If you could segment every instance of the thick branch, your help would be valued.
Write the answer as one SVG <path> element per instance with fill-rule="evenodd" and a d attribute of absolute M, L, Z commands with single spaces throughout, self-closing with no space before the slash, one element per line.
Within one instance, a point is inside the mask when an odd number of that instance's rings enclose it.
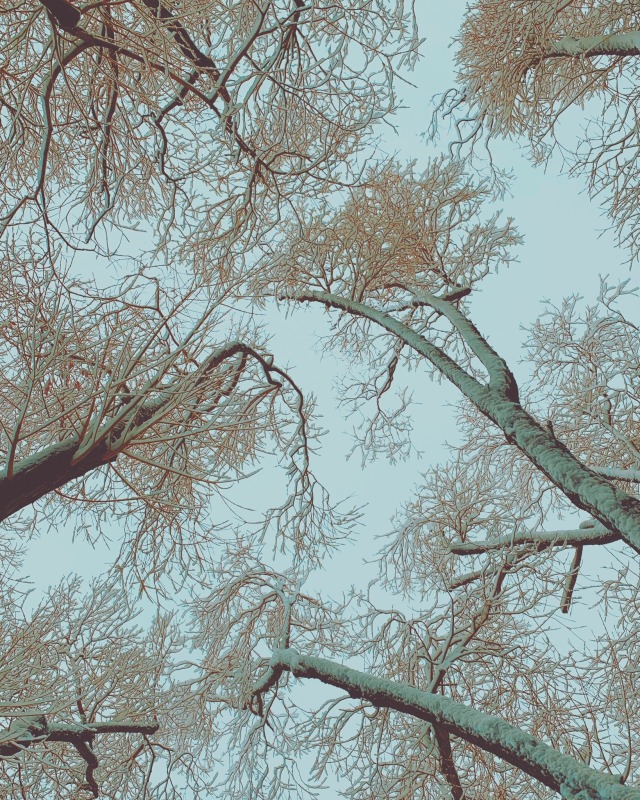
<path fill-rule="evenodd" d="M 570 570 L 566 578 L 565 585 L 561 602 L 561 611 L 565 614 L 569 612 L 573 595 L 575 588 L 582 559 L 583 546 L 576 546 L 574 556 Z"/>
<path fill-rule="evenodd" d="M 143 0 L 145 6 L 154 12 L 154 15 L 164 22 L 172 34 L 176 43 L 183 54 L 195 67 L 209 72 L 216 81 L 220 81 L 220 72 L 215 62 L 198 48 L 190 34 L 166 6 L 158 0 Z M 217 91 L 226 103 L 231 103 L 231 98 L 225 87 L 221 86 Z"/>
<path fill-rule="evenodd" d="M 516 401 L 520 400 L 516 379 L 504 359 L 491 347 L 475 326 L 453 303 L 450 296 L 443 298 L 424 292 L 420 292 L 415 295 L 422 303 L 428 305 L 446 317 L 464 339 L 466 343 L 482 363 L 488 374 L 491 388 L 502 392 L 508 397 Z"/>
<path fill-rule="evenodd" d="M 449 545 L 450 552 L 459 555 L 476 555 L 513 546 L 532 546 L 539 550 L 556 546 L 560 547 L 608 544 L 620 540 L 620 535 L 603 528 L 552 531 L 540 531 L 497 537 L 476 542 L 456 542 Z"/>
<path fill-rule="evenodd" d="M 595 467 L 591 466 L 592 471 L 596 474 L 607 478 L 619 480 L 632 483 L 640 483 L 640 469 L 629 469 L 610 467 Z"/>
<path fill-rule="evenodd" d="M 628 31 L 630 32 L 576 38 L 571 36 L 567 36 L 547 47 L 537 59 L 539 61 L 551 58 L 566 58 L 606 56 L 640 56 L 640 31 Z"/>
<path fill-rule="evenodd" d="M 116 424 L 111 420 L 98 431 L 90 447 L 85 449 L 79 435 L 71 436 L 63 441 L 40 451 L 17 463 L 10 477 L 0 478 L 0 522 L 48 493 L 116 459 L 131 436 L 175 401 L 179 387 L 172 384 L 163 388 L 156 397 L 145 402 L 131 401 L 132 411 L 127 414 L 127 405 L 121 409 Z M 240 353 L 250 354 L 259 359 L 259 355 L 249 347 L 239 342 L 233 342 L 214 352 L 198 370 L 199 375 L 194 382 L 196 387 L 205 381 L 210 373 L 224 361 Z"/>
<path fill-rule="evenodd" d="M 13 724 L 2 738 L 12 737 L 0 746 L 0 759 L 11 757 L 36 744 L 47 742 L 65 742 L 73 745 L 86 764 L 85 778 L 86 786 L 97 799 L 99 795 L 99 788 L 94 776 L 99 763 L 92 747 L 94 736 L 104 734 L 128 734 L 153 735 L 159 728 L 158 723 L 136 723 L 123 721 L 118 723 L 66 724 L 49 723 L 44 715 L 30 716 Z"/>
<path fill-rule="evenodd" d="M 48 10 L 62 29 L 68 31 L 73 31 L 77 26 L 81 17 L 81 13 L 67 0 L 40 0 L 41 4 Z"/>
<path fill-rule="evenodd" d="M 440 769 L 451 789 L 452 800 L 465 800 L 465 795 L 456 767 L 453 757 L 449 734 L 439 726 L 433 726 L 435 738 L 438 749 L 440 761 Z"/>
<path fill-rule="evenodd" d="M 373 676 L 325 659 L 302 655 L 292 649 L 275 650 L 271 662 L 271 670 L 254 689 L 261 693 L 284 671 L 289 671 L 298 678 L 312 678 L 346 691 L 351 697 L 364 699 L 377 707 L 390 708 L 426 721 L 502 759 L 567 798 L 601 800 L 640 800 L 640 789 L 622 785 L 614 777 L 601 773 L 570 757 L 559 752 L 536 738 L 500 719 L 440 695 L 422 691 L 412 686 Z"/>
<path fill-rule="evenodd" d="M 144 723 L 138 723 L 122 721 L 118 722 L 104 722 L 89 724 L 74 724 L 48 723 L 45 717 L 41 716 L 18 728 L 5 732 L 2 738 L 6 738 L 15 729 L 16 737 L 0 745 L 0 757 L 10 757 L 35 744 L 46 741 L 51 742 L 66 742 L 70 743 L 90 741 L 95 735 L 112 734 L 130 734 L 151 735 L 157 732 L 159 726 L 158 722 Z"/>
<path fill-rule="evenodd" d="M 584 510 L 610 530 L 617 532 L 636 552 L 640 553 L 640 500 L 618 489 L 579 461 L 548 429 L 536 420 L 514 399 L 501 390 L 495 390 L 475 379 L 441 349 L 408 326 L 381 311 L 350 299 L 324 292 L 305 291 L 287 298 L 303 302 L 317 302 L 375 322 L 390 333 L 395 335 L 426 358 L 474 404 L 476 408 L 503 431 L 509 442 L 513 443 L 530 461 L 560 489 L 575 506 Z"/>

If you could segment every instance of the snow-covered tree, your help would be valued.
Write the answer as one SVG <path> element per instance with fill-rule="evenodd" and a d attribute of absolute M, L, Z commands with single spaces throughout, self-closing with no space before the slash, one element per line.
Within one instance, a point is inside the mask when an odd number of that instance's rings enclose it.
<path fill-rule="evenodd" d="M 624 247 L 636 259 L 640 245 L 639 190 L 635 177 L 638 171 L 637 78 L 640 49 L 640 10 L 634 0 L 542 0 L 536 3 L 525 0 L 473 0 L 467 8 L 457 41 L 458 84 L 442 96 L 437 116 L 455 122 L 457 144 L 465 150 L 483 140 L 516 136 L 527 140 L 533 160 L 544 163 L 557 153 L 571 174 L 586 178 L 589 192 L 607 208 Z M 576 122 L 583 133 L 575 138 Z"/>
<path fill-rule="evenodd" d="M 639 331 L 631 310 L 638 299 L 626 283 L 605 282 L 593 305 L 572 296 L 532 325 L 526 349 L 530 378 L 525 386 L 471 319 L 480 283 L 513 260 L 521 239 L 512 220 L 495 211 L 493 177 L 468 177 L 460 160 L 435 158 L 422 170 L 367 152 L 373 123 L 395 107 L 394 72 L 413 58 L 417 44 L 412 9 L 400 2 L 135 2 L 76 5 L 66 0 L 43 0 L 4 7 L 0 89 L 3 148 L 0 422 L 2 426 L 0 673 L 0 795 L 9 798 L 289 798 L 318 797 L 379 798 L 638 800 L 640 796 L 640 593 Z M 335 508 L 311 471 L 317 443 L 310 390 L 269 351 L 263 310 L 313 308 L 333 320 L 328 342 L 349 359 L 343 401 L 365 420 L 357 435 L 363 460 L 383 455 L 393 463 L 411 453 L 412 425 L 434 425 L 401 389 L 408 372 L 450 382 L 458 391 L 461 441 L 445 464 L 430 465 L 414 497 L 405 500 L 380 551 L 378 578 L 336 601 L 314 587 L 317 567 L 329 570 L 357 516 Z M 463 27 L 460 61 L 472 55 L 471 30 L 506 63 L 511 56 L 488 12 L 504 21 L 515 54 L 529 46 L 527 75 L 576 37 L 596 36 L 587 24 L 544 48 L 555 20 L 578 12 L 578 5 L 496 2 L 474 5 Z M 73 575 L 34 601 L 21 574 L 22 540 L 63 527 L 113 543 L 114 568 L 87 586 Z M 461 91 L 491 135 L 520 132 L 492 106 L 490 74 L 474 83 L 461 66 Z M 283 470 L 282 492 L 269 509 L 256 508 L 250 475 L 276 462 Z M 588 598 L 598 613 L 579 653 L 558 632 Z M 567 55 L 567 69 L 586 70 L 583 48 Z M 536 114 L 537 95 L 512 105 Z M 535 32 L 522 37 L 518 24 L 527 17 Z M 591 25 L 599 7 L 579 7 Z"/>

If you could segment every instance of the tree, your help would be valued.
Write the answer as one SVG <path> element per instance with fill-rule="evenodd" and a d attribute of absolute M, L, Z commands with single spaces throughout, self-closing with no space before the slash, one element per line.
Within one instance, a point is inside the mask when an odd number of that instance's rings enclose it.
<path fill-rule="evenodd" d="M 511 369 L 469 318 L 479 282 L 511 261 L 521 240 L 513 223 L 495 212 L 491 179 L 471 179 L 457 160 L 435 158 L 424 171 L 389 160 L 358 162 L 373 122 L 393 107 L 392 71 L 415 51 L 416 37 L 402 4 L 241 3 L 225 5 L 99 4 L 80 9 L 65 1 L 49 0 L 40 7 L 8 8 L 3 97 L 7 134 L 1 393 L 5 474 L 0 480 L 0 507 L 6 525 L 2 617 L 0 772 L 7 797 L 309 797 L 332 772 L 348 779 L 347 796 L 403 798 L 639 798 L 638 591 L 640 444 L 637 440 L 639 331 L 625 309 L 634 292 L 604 281 L 595 306 L 571 298 L 536 322 L 530 332 L 531 386 L 520 387 Z M 432 466 L 381 552 L 379 581 L 337 603 L 311 588 L 313 569 L 351 530 L 355 517 L 334 508 L 311 472 L 314 441 L 311 406 L 294 376 L 279 367 L 253 317 L 257 307 L 275 304 L 324 308 L 336 317 L 330 341 L 363 369 L 360 382 L 345 389 L 344 402 L 371 411 L 359 434 L 363 457 L 402 458 L 411 450 L 411 405 L 402 391 L 396 404 L 389 399 L 407 369 L 442 377 L 459 389 L 462 442 L 447 464 Z M 19 575 L 20 552 L 14 534 L 67 523 L 106 534 L 114 519 L 121 526 L 117 563 L 85 593 L 72 577 L 32 608 Z M 278 452 L 289 480 L 288 495 L 257 525 L 217 518 L 207 505 L 270 456 Z M 552 630 L 590 580 L 606 618 L 582 653 L 563 651 Z M 79 276 L 86 248 L 112 278 Z M 148 596 L 149 624 L 136 626 L 135 588 Z M 589 551 L 617 566 L 610 581 L 593 572 Z M 285 554 L 268 560 L 263 544 L 270 535 Z M 316 696 L 309 679 L 341 690 Z M 552 528 L 557 514 L 571 517 L 568 529 Z"/>
<path fill-rule="evenodd" d="M 533 3 L 517 0 L 479 0 L 470 4 L 458 37 L 458 85 L 441 97 L 440 112 L 453 120 L 457 129 L 457 143 L 464 149 L 482 139 L 515 136 L 527 138 L 533 160 L 545 163 L 558 151 L 571 174 L 585 176 L 590 195 L 602 200 L 617 230 L 620 241 L 634 259 L 638 252 L 638 187 L 634 177 L 637 170 L 638 134 L 634 109 L 637 102 L 637 62 L 640 51 L 640 26 L 637 4 L 630 2 L 551 0 Z M 563 126 L 563 119 L 578 113 L 583 134 L 575 142 L 575 132 L 570 125 Z"/>

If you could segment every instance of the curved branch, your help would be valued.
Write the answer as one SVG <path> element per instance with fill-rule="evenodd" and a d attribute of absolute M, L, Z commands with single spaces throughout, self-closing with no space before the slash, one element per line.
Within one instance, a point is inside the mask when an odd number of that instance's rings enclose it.
<path fill-rule="evenodd" d="M 65 0 L 40 0 L 41 4 L 48 10 L 62 29 L 69 32 L 73 31 L 77 26 L 81 17 L 81 12 L 76 9 L 73 4 Z"/>
<path fill-rule="evenodd" d="M 452 296 L 458 298 L 460 293 L 441 298 L 426 292 L 414 293 L 421 305 L 427 305 L 447 318 L 481 362 L 489 375 L 489 384 L 492 389 L 503 392 L 506 396 L 515 401 L 519 402 L 519 392 L 515 377 L 509 368 L 505 360 L 490 346 L 471 320 L 462 313 L 452 302 Z"/>
<path fill-rule="evenodd" d="M 370 675 L 326 659 L 303 655 L 292 649 L 275 650 L 270 663 L 270 669 L 253 691 L 262 692 L 274 683 L 283 671 L 288 671 L 298 678 L 312 678 L 346 691 L 351 697 L 364 699 L 377 707 L 389 708 L 429 722 L 448 734 L 452 734 L 504 760 L 566 798 L 591 798 L 595 800 L 640 800 L 640 788 L 624 786 L 611 775 L 604 774 L 566 755 L 501 719 L 445 697 L 420 690 L 413 686 Z"/>

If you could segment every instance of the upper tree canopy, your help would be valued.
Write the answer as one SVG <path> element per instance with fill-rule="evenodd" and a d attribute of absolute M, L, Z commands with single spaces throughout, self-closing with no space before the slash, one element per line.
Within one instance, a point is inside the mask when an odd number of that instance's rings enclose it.
<path fill-rule="evenodd" d="M 628 284 L 603 281 L 595 304 L 575 296 L 553 306 L 530 328 L 526 351 L 531 381 L 522 381 L 472 318 L 482 283 L 511 264 L 522 241 L 511 219 L 496 210 L 495 172 L 469 177 L 461 160 L 440 158 L 408 165 L 371 150 L 376 124 L 398 105 L 396 71 L 414 62 L 418 41 L 411 7 L 398 0 L 188 2 L 32 0 L 0 10 L 1 255 L 0 310 L 0 521 L 0 794 L 12 800 L 101 797 L 117 800 L 287 800 L 342 795 L 351 800 L 547 800 L 640 800 L 639 615 L 640 337 Z M 634 90 L 635 25 L 632 4 L 510 3 L 497 0 L 471 5 L 460 32 L 458 93 L 443 100 L 464 139 L 527 134 L 540 158 L 561 114 L 605 97 L 597 135 L 574 149 L 575 168 L 589 168 L 593 189 L 610 189 L 614 216 L 635 247 Z M 382 455 L 393 464 L 411 454 L 414 428 L 439 425 L 424 377 L 447 381 L 457 390 L 460 439 L 443 464 L 423 463 L 414 489 L 393 478 L 375 489 L 403 503 L 378 551 L 378 577 L 362 586 L 355 551 L 336 546 L 353 535 L 357 514 L 337 508 L 313 473 L 320 441 L 310 386 L 282 364 L 269 339 L 277 307 L 314 309 L 330 318 L 324 345 L 341 353 L 335 369 L 343 406 L 365 419 L 355 438 L 364 462 Z M 113 541 L 113 569 L 84 588 L 74 575 L 32 600 L 20 572 L 23 540 L 34 534 L 58 536 L 67 528 Z M 284 478 L 267 505 L 256 499 L 251 476 L 258 470 Z M 346 561 L 354 587 L 338 600 L 332 575 Z M 586 602 L 592 609 L 579 648 L 575 634 Z M 362 549 L 371 559 L 373 533 L 366 529 Z M 150 622 L 138 619 L 142 594 Z"/>
<path fill-rule="evenodd" d="M 522 137 L 527 140 L 534 161 L 546 161 L 554 151 L 563 158 L 570 173 L 586 178 L 590 194 L 606 206 L 621 240 L 635 259 L 640 247 L 640 220 L 638 216 L 638 168 L 639 136 L 636 109 L 638 102 L 638 68 L 640 52 L 640 10 L 633 0 L 604 1 L 600 0 L 543 0 L 534 3 L 523 0 L 477 0 L 469 5 L 457 41 L 458 86 L 442 97 L 440 112 L 451 113 L 457 128 L 457 138 L 466 145 L 485 137 Z M 576 140 L 576 127 L 581 132 Z"/>

